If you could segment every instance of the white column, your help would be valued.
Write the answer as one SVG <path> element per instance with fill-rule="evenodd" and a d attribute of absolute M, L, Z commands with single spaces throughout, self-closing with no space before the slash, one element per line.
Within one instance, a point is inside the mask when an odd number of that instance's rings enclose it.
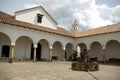
<path fill-rule="evenodd" d="M 62 51 L 62 61 L 65 61 L 65 50 L 66 52 L 65 47 Z"/>
<path fill-rule="evenodd" d="M 52 60 L 52 48 L 50 48 L 49 51 L 49 62 L 53 61 Z"/>
<path fill-rule="evenodd" d="M 106 63 L 106 49 L 103 49 L 102 58 L 103 56 L 103 62 Z"/>
<path fill-rule="evenodd" d="M 34 47 L 34 51 L 33 62 L 36 62 L 36 47 Z"/>
<path fill-rule="evenodd" d="M 10 48 L 9 61 L 9 63 L 13 63 L 14 61 L 14 51 L 15 45 L 11 45 Z"/>

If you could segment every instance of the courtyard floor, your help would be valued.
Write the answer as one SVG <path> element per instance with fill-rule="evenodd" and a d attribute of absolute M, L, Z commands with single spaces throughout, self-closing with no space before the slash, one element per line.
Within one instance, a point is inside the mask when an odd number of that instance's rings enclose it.
<path fill-rule="evenodd" d="M 71 70 L 71 62 L 54 61 L 52 62 L 35 62 L 37 63 L 29 62 L 15 62 L 11 64 L 7 62 L 0 62 L 0 80 L 120 80 L 120 66 L 110 65 L 102 65 L 101 63 L 100 68 L 100 70 L 98 71 L 87 72 L 81 71 L 75 71 Z"/>

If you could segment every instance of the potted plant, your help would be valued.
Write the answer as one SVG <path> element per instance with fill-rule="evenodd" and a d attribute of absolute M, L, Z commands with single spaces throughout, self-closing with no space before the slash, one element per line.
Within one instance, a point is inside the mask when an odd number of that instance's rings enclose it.
<path fill-rule="evenodd" d="M 99 68 L 99 66 L 97 62 L 95 65 L 95 69 L 98 70 Z"/>
<path fill-rule="evenodd" d="M 89 63 L 85 63 L 85 70 L 88 71 L 89 71 L 90 67 L 90 64 Z"/>
<path fill-rule="evenodd" d="M 76 62 L 73 62 L 72 64 L 72 68 L 75 67 L 76 67 Z"/>

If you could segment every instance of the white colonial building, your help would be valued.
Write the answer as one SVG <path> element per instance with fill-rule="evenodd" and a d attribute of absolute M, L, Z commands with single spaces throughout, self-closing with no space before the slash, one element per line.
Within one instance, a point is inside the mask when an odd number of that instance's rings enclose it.
<path fill-rule="evenodd" d="M 74 49 L 75 51 L 78 45 L 79 47 L 80 45 L 81 50 L 87 49 L 89 54 L 90 58 L 94 58 L 97 57 L 99 61 L 108 61 L 111 59 L 115 59 L 119 60 L 120 58 L 120 24 L 118 24 L 110 25 L 99 28 L 93 29 L 83 32 L 77 32 L 73 33 L 73 32 L 66 30 L 58 26 L 57 22 L 51 17 L 43 7 L 39 6 L 40 7 L 36 7 L 19 11 L 15 12 L 15 16 L 12 16 L 3 12 L 0 12 L 0 59 L 11 59 L 18 60 L 22 59 L 22 60 L 26 59 L 30 59 L 34 61 L 35 61 L 37 57 L 37 60 L 46 60 L 51 61 L 52 59 L 65 60 L 69 60 Z M 73 31 L 77 31 L 79 30 L 75 30 L 79 28 L 78 25 L 76 29 L 76 27 L 74 27 Z M 78 24 L 73 24 L 74 26 Z"/>

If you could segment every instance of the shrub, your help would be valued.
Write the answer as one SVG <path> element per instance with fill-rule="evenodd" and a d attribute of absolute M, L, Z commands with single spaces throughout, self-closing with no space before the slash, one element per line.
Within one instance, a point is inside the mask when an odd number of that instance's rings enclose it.
<path fill-rule="evenodd" d="M 76 62 L 73 62 L 72 65 L 72 67 L 76 67 Z"/>
<path fill-rule="evenodd" d="M 97 62 L 95 65 L 95 69 L 98 70 L 99 68 L 99 64 Z"/>

